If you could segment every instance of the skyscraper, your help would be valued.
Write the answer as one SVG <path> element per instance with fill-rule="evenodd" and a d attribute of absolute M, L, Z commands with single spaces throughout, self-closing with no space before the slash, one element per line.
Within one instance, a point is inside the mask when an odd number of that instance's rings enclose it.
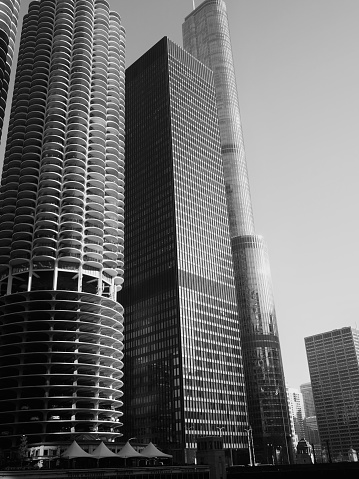
<path fill-rule="evenodd" d="M 317 421 L 315 408 L 313 395 L 312 386 L 310 382 L 300 385 L 300 390 L 302 394 L 303 398 L 305 417 L 303 422 L 304 428 L 305 437 L 310 443 L 314 445 L 318 458 L 318 453 L 322 454 L 321 453 L 321 449 L 320 440 Z"/>
<path fill-rule="evenodd" d="M 123 308 L 115 299 L 122 282 L 124 153 L 124 32 L 119 15 L 110 11 L 106 0 L 40 0 L 30 4 L 28 13 L 24 18 L 0 194 L 0 444 L 2 448 L 17 446 L 20 435 L 26 435 L 29 444 L 54 444 L 80 438 L 113 440 L 120 437 L 122 370 Z"/>
<path fill-rule="evenodd" d="M 305 416 L 308 417 L 316 416 L 316 414 L 313 395 L 312 386 L 310 382 L 299 385 L 301 386 L 300 387 L 300 392 L 302 393 L 304 406 Z"/>
<path fill-rule="evenodd" d="M 272 287 L 268 255 L 266 246 L 262 237 L 255 234 L 254 224 L 243 141 L 234 67 L 226 7 L 223 0 L 206 0 L 186 17 L 183 27 L 184 49 L 213 70 L 216 93 L 229 220 L 238 304 L 240 317 L 241 339 L 248 404 L 249 421 L 252 428 L 256 458 L 260 461 L 271 461 L 271 451 L 275 448 L 285 449 L 287 458 L 290 430 L 286 392 Z"/>
<path fill-rule="evenodd" d="M 358 451 L 359 447 L 359 331 L 350 327 L 339 329 L 305 338 L 305 343 L 312 386 L 320 438 L 323 447 L 328 447 L 332 460 L 348 459 L 348 452 L 351 447 Z"/>
<path fill-rule="evenodd" d="M 125 309 L 125 432 L 143 442 L 152 441 L 174 454 L 176 460 L 192 461 L 197 437 L 201 435 L 222 435 L 226 450 L 245 449 L 247 441 L 244 429 L 247 422 L 237 311 L 219 134 L 212 72 L 206 67 L 168 39 L 164 38 L 126 70 L 126 176 L 125 283 L 120 297 Z"/>
<path fill-rule="evenodd" d="M 11 68 L 13 60 L 15 39 L 20 5 L 20 0 L 2 0 L 0 3 L 0 140 L 1 136 L 5 110 L 10 78 Z"/>
<path fill-rule="evenodd" d="M 287 395 L 289 407 L 290 419 L 294 430 L 293 445 L 296 446 L 301 439 L 305 438 L 304 425 L 304 408 L 303 397 L 301 393 L 298 389 L 292 388 L 287 387 Z"/>

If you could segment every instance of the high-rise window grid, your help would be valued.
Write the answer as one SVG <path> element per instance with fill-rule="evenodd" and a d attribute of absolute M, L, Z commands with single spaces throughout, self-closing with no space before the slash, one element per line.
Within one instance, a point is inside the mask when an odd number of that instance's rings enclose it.
<path fill-rule="evenodd" d="M 357 450 L 359 446 L 359 433 L 358 429 L 359 413 L 359 398 L 358 391 L 359 381 L 358 344 L 359 332 L 353 328 L 348 327 L 305 338 L 305 342 L 314 400 L 321 443 L 324 448 L 328 446 L 333 460 L 346 459 L 350 446 Z"/>
<path fill-rule="evenodd" d="M 127 188 L 126 213 L 128 220 L 125 232 L 125 284 L 120 297 L 125 307 L 125 333 L 126 337 L 125 364 L 125 432 L 144 440 L 151 440 L 172 450 L 174 454 L 182 457 L 186 447 L 194 451 L 197 435 L 223 433 L 226 448 L 245 448 L 246 410 L 234 285 L 215 100 L 211 72 L 169 40 L 163 39 L 128 69 L 126 75 L 127 122 L 126 129 L 126 168 Z"/>

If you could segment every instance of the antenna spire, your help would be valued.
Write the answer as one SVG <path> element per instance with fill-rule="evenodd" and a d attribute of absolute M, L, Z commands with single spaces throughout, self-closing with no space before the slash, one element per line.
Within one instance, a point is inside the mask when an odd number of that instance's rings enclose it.
<path fill-rule="evenodd" d="M 196 7 L 195 6 L 195 0 L 192 0 L 193 4 L 193 9 L 194 11 Z"/>

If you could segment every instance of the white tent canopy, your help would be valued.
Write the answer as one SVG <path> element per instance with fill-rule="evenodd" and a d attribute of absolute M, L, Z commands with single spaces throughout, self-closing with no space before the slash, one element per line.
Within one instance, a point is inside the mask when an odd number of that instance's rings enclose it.
<path fill-rule="evenodd" d="M 141 450 L 141 454 L 146 457 L 149 458 L 172 458 L 173 456 L 162 452 L 158 449 L 156 448 L 152 442 L 150 442 L 142 452 Z"/>
<path fill-rule="evenodd" d="M 94 458 L 92 455 L 84 451 L 78 444 L 75 440 L 73 442 L 68 448 L 61 456 L 62 457 L 70 459 L 75 458 L 83 457 L 87 457 Z"/>
<path fill-rule="evenodd" d="M 136 458 L 134 457 L 144 458 L 144 455 L 135 450 L 128 441 L 126 443 L 121 450 L 117 453 L 117 457 L 126 458 Z"/>
<path fill-rule="evenodd" d="M 101 442 L 97 447 L 92 453 L 91 456 L 97 459 L 99 459 L 107 457 L 114 457 L 118 458 L 118 455 L 111 451 L 104 443 L 105 442 Z"/>

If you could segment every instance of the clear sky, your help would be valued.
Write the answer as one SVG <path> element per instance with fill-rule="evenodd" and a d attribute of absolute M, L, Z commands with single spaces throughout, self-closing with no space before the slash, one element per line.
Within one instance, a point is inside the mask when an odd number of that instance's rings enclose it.
<path fill-rule="evenodd" d="M 309 378 L 303 337 L 346 326 L 359 326 L 358 310 L 359 232 L 358 222 L 359 176 L 358 134 L 359 130 L 359 27 L 359 0 L 226 0 L 230 24 L 248 167 L 257 233 L 265 236 L 269 249 L 277 313 L 286 380 L 290 387 L 297 387 Z M 127 32 L 127 66 L 134 61 L 165 35 L 182 46 L 181 27 L 184 18 L 192 9 L 192 0 L 111 0 L 111 7 L 120 13 Z M 21 0 L 22 11 L 26 10 L 30 0 Z"/>

